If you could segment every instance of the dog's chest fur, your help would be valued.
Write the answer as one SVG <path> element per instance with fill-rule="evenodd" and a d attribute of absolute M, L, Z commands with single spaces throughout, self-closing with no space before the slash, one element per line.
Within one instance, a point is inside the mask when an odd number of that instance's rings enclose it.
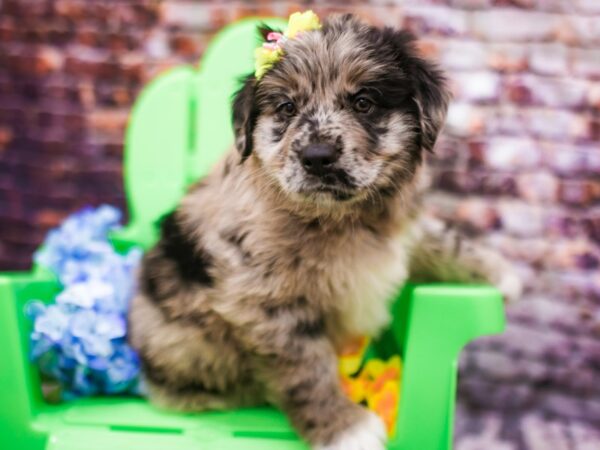
<path fill-rule="evenodd" d="M 393 234 L 386 236 L 379 235 L 371 230 L 357 226 L 327 231 L 306 229 L 290 225 L 286 228 L 274 230 L 266 224 L 254 224 L 246 236 L 243 244 L 242 257 L 232 257 L 234 267 L 247 271 L 241 286 L 247 287 L 253 281 L 261 285 L 252 287 L 260 297 L 274 297 L 278 299 L 305 297 L 322 310 L 334 340 L 341 342 L 350 337 L 361 335 L 374 336 L 390 322 L 390 302 L 408 277 L 408 260 L 411 237 L 411 228 L 407 226 Z"/>
<path fill-rule="evenodd" d="M 334 320 L 342 341 L 347 336 L 366 335 L 375 336 L 390 322 L 390 302 L 408 276 L 408 256 L 405 233 L 398 233 L 398 235 L 383 239 L 375 245 L 368 239 L 361 240 L 362 236 L 357 236 L 355 242 L 349 242 L 347 248 L 339 248 L 339 253 L 330 260 L 332 271 L 324 275 L 333 286 L 332 304 L 335 309 Z"/>

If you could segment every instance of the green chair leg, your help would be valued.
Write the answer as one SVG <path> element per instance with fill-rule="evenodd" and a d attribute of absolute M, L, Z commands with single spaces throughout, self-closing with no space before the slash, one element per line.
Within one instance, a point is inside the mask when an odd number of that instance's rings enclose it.
<path fill-rule="evenodd" d="M 0 274 L 0 343 L 1 347 L 0 368 L 0 449 L 36 450 L 44 448 L 47 436 L 33 428 L 33 420 L 43 403 L 38 372 L 28 361 L 28 343 L 31 326 L 24 313 L 24 307 L 27 301 L 34 298 L 49 301 L 57 292 L 58 284 L 49 274 L 39 271 L 35 274 Z"/>
<path fill-rule="evenodd" d="M 447 450 L 452 448 L 452 438 L 456 390 L 457 362 L 461 349 L 469 342 L 477 337 L 501 332 L 504 327 L 504 312 L 501 294 L 496 289 L 487 286 L 441 285 L 419 285 L 407 287 L 396 307 L 395 316 L 397 320 L 394 325 L 393 331 L 399 344 L 404 350 L 404 368 L 397 430 L 398 434 L 390 444 L 390 449 L 420 450 Z"/>

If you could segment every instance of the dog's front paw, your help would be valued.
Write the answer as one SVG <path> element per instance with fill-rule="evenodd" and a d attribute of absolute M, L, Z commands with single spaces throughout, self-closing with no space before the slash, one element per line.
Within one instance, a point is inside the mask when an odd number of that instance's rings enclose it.
<path fill-rule="evenodd" d="M 523 282 L 514 269 L 512 268 L 501 272 L 494 283 L 503 295 L 506 303 L 513 303 L 519 300 L 523 292 Z"/>
<path fill-rule="evenodd" d="M 313 450 L 385 450 L 386 432 L 385 427 L 382 421 L 378 416 L 371 412 L 365 412 L 364 417 L 358 422 L 351 427 L 341 433 L 329 445 L 316 445 Z"/>

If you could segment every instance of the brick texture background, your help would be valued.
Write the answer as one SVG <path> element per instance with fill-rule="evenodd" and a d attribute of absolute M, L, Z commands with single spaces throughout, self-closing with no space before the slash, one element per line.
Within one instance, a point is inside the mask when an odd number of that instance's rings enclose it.
<path fill-rule="evenodd" d="M 212 35 L 224 24 L 247 15 L 285 15 L 309 6 L 321 15 L 334 11 L 353 11 L 377 23 L 408 27 L 422 36 L 422 52 L 438 60 L 451 76 L 455 97 L 433 167 L 435 189 L 430 202 L 436 213 L 496 247 L 515 262 L 528 288 L 524 300 L 508 309 L 509 323 L 506 334 L 470 345 L 461 360 L 460 399 L 456 436 L 458 450 L 588 450 L 600 448 L 600 115 L 600 0 L 478 0 L 282 2 L 262 0 L 250 2 L 115 0 L 0 0 L 0 269 L 25 269 L 30 265 L 32 253 L 48 229 L 82 205 L 106 202 L 124 207 L 121 167 L 123 132 L 132 102 L 142 85 L 169 66 L 196 63 Z"/>

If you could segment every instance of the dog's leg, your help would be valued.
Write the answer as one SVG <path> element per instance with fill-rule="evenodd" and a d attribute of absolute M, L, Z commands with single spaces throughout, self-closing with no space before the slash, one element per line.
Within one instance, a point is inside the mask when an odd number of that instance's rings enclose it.
<path fill-rule="evenodd" d="M 129 318 L 129 342 L 138 352 L 143 369 L 143 377 L 146 384 L 149 398 L 152 402 L 166 409 L 182 411 L 195 411 L 229 409 L 264 404 L 264 393 L 259 384 L 252 379 L 249 365 L 232 338 L 228 336 L 226 324 L 221 321 L 214 315 L 207 314 L 201 317 L 188 315 L 178 319 L 168 317 L 156 301 L 142 294 L 138 294 L 132 301 Z"/>
<path fill-rule="evenodd" d="M 458 230 L 448 227 L 441 222 L 423 218 L 419 224 L 422 235 L 412 251 L 410 265 L 410 280 L 425 282 L 433 281 L 452 282 L 485 282 L 493 284 L 504 294 L 506 301 L 510 302 L 518 299 L 522 292 L 522 283 L 513 266 L 501 255 L 495 251 L 463 236 Z"/>
<path fill-rule="evenodd" d="M 339 380 L 336 354 L 327 336 L 323 317 L 309 307 L 306 299 L 300 298 L 284 304 L 274 305 L 272 300 L 261 303 L 252 301 L 236 302 L 224 306 L 219 312 L 229 320 L 235 321 L 234 328 L 238 339 L 250 354 L 255 376 L 264 386 L 269 401 L 282 409 L 301 436 L 311 444 L 313 449 L 326 450 L 383 450 L 386 433 L 382 422 L 378 417 L 350 401 L 342 391 Z"/>

